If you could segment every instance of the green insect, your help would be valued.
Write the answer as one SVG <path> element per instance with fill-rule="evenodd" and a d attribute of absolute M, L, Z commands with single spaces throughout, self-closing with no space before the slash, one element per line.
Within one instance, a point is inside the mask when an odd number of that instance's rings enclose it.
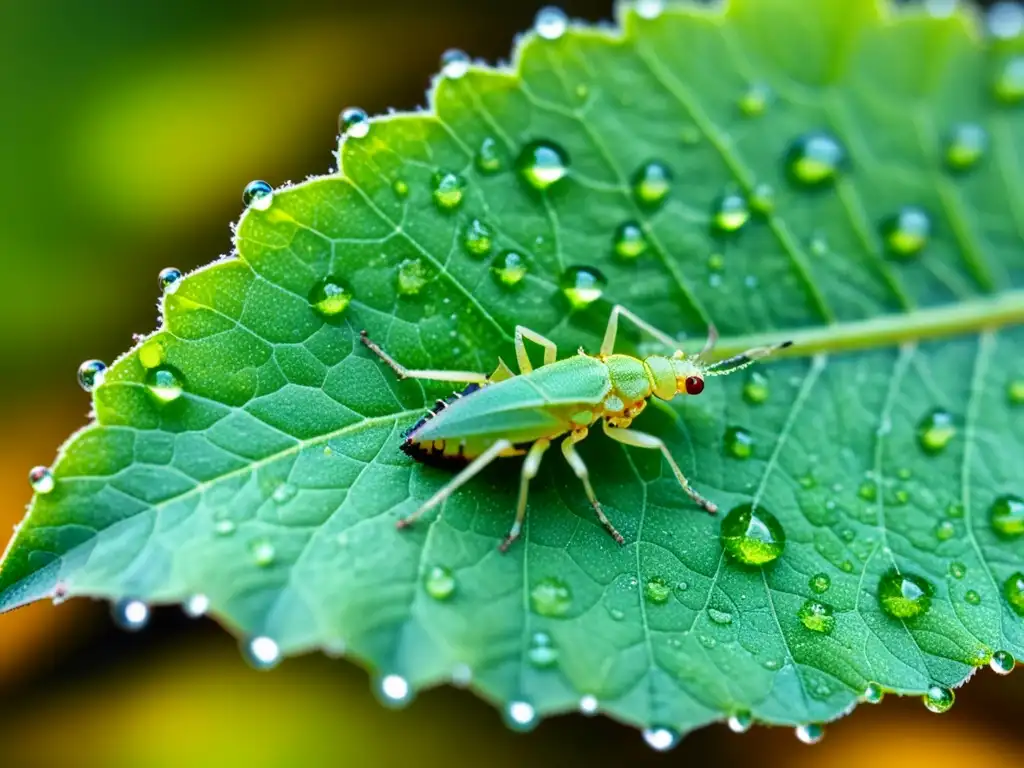
<path fill-rule="evenodd" d="M 524 455 L 515 521 L 499 548 L 504 552 L 520 535 L 526 510 L 529 482 L 536 476 L 544 453 L 553 441 L 564 436 L 560 450 L 579 479 L 601 523 L 620 545 L 625 541 L 604 513 L 590 483 L 588 469 L 574 447 L 600 419 L 605 435 L 625 445 L 661 450 L 682 488 L 697 505 L 714 515 L 718 507 L 693 490 L 661 438 L 628 428 L 652 395 L 666 401 L 680 394 L 698 395 L 703 391 L 705 377 L 733 373 L 791 343 L 753 349 L 713 364 L 703 360 L 718 338 L 712 326 L 703 352 L 689 357 L 679 350 L 676 341 L 618 304 L 612 310 L 599 353 L 594 357 L 581 350 L 573 357 L 557 361 L 557 346 L 545 337 L 520 325 L 515 328 L 514 344 L 520 375 L 514 374 L 502 360 L 492 375 L 466 371 L 410 370 L 400 365 L 362 332 L 362 342 L 400 377 L 466 383 L 466 389 L 441 402 L 406 433 L 401 449 L 416 460 L 432 465 L 461 467 L 461 471 L 411 515 L 399 521 L 398 527 L 403 529 L 444 500 L 498 457 Z M 621 316 L 674 351 L 671 356 L 652 355 L 642 359 L 613 352 Z M 535 370 L 526 352 L 525 339 L 543 347 L 543 364 Z"/>

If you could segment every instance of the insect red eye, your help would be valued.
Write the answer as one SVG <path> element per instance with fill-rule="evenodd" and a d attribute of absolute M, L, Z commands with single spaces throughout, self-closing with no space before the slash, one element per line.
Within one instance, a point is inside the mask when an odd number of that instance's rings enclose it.
<path fill-rule="evenodd" d="M 698 376 L 690 376 L 685 379 L 685 387 L 688 394 L 693 395 L 698 395 L 704 390 L 704 382 L 702 378 Z"/>

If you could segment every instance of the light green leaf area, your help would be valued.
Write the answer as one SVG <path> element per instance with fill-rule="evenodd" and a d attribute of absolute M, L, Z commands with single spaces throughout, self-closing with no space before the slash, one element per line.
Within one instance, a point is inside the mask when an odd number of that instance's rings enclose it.
<path fill-rule="evenodd" d="M 573 27 L 556 39 L 526 35 L 511 72 L 482 68 L 438 81 L 431 112 L 382 118 L 340 146 L 341 172 L 276 192 L 269 207 L 252 205 L 237 229 L 236 254 L 190 276 L 164 298 L 164 327 L 112 367 L 94 395 L 97 422 L 71 439 L 54 467 L 55 489 L 37 496 L 0 570 L 0 605 L 6 609 L 55 593 L 172 603 L 207 595 L 211 614 L 245 639 L 270 638 L 285 655 L 318 649 L 344 653 L 377 674 L 385 699 L 455 679 L 501 707 L 522 728 L 551 713 L 593 708 L 645 729 L 655 745 L 717 719 L 803 725 L 837 718 L 871 688 L 914 695 L 958 685 L 997 651 L 1024 658 L 1024 514 L 1013 500 L 1024 492 L 1024 44 L 986 39 L 967 10 L 942 19 L 865 0 L 735 0 L 726 7 L 671 5 L 653 19 L 623 7 L 620 28 Z M 607 535 L 558 451 L 550 450 L 532 487 L 525 535 L 503 556 L 496 547 L 512 523 L 521 461 L 503 458 L 408 531 L 394 526 L 452 477 L 400 452 L 402 435 L 449 386 L 399 380 L 358 342 L 362 328 L 408 367 L 493 371 L 499 355 L 511 362 L 516 323 L 552 337 L 565 357 L 581 346 L 594 353 L 615 302 L 700 348 L 709 320 L 718 325 L 723 355 L 760 338 L 795 338 L 794 354 L 733 376 L 709 379 L 703 394 L 648 409 L 633 426 L 663 437 L 696 488 L 727 512 L 748 503 L 776 517 L 786 536 L 781 557 L 747 566 L 722 550 L 721 523 L 689 502 L 659 453 L 614 444 L 597 430 L 579 446 L 599 498 L 627 542 L 620 547 Z M 542 191 L 516 165 L 524 146 L 553 141 L 567 158 L 568 174 Z M 575 309 L 560 286 L 581 265 L 608 278 L 601 297 Z M 653 160 L 671 171 L 665 196 L 656 201 L 656 182 L 634 190 L 636 172 Z M 345 293 L 316 308 L 326 278 Z M 621 348 L 656 350 L 630 330 Z M 520 255 L 526 276 L 505 268 L 508 251 Z M 626 224 L 635 225 L 633 243 L 616 243 Z M 273 656 L 273 644 L 260 640 L 255 655 Z"/>

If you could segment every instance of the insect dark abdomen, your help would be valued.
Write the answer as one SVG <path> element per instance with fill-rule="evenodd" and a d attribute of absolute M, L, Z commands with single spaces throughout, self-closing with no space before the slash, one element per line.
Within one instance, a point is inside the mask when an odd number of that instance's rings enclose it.
<path fill-rule="evenodd" d="M 470 383 L 460 392 L 452 394 L 444 400 L 438 400 L 433 408 L 404 433 L 404 440 L 400 447 L 403 452 L 415 460 L 426 465 L 444 469 L 456 469 L 466 466 L 471 459 L 465 456 L 461 445 L 457 453 L 446 452 L 444 447 L 439 448 L 433 443 L 426 445 L 416 441 L 415 435 L 418 430 L 429 421 L 431 417 L 445 409 L 450 403 L 467 396 L 479 390 L 481 385 L 474 383 Z"/>

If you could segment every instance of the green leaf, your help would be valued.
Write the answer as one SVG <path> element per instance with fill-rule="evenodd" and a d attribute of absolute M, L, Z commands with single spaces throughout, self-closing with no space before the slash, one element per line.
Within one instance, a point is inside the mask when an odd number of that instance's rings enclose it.
<path fill-rule="evenodd" d="M 53 469 L 55 488 L 37 495 L 0 569 L 0 607 L 9 608 L 57 593 L 172 604 L 205 594 L 211 614 L 243 637 L 258 661 L 314 649 L 343 651 L 378 674 L 384 697 L 455 679 L 502 707 L 514 726 L 583 704 L 643 728 L 657 747 L 711 720 L 809 725 L 839 717 L 869 689 L 921 695 L 933 709 L 996 651 L 1024 658 L 1024 602 L 1016 582 L 1024 568 L 1019 508 L 1024 456 L 1024 84 L 1024 42 L 981 40 L 978 22 L 964 9 L 942 18 L 866 0 L 734 0 L 726 8 L 642 3 L 643 14 L 623 8 L 621 29 L 574 27 L 556 39 L 526 36 L 512 72 L 480 68 L 438 81 L 431 112 L 378 119 L 341 143 L 342 173 L 308 181 L 252 204 L 237 229 L 236 254 L 188 277 L 163 298 L 164 327 L 113 366 L 93 396 L 97 421 L 67 443 Z M 452 477 L 415 463 L 398 451 L 402 434 L 446 388 L 398 380 L 357 342 L 362 327 L 406 366 L 490 371 L 511 349 L 517 322 L 555 339 L 563 353 L 596 348 L 615 302 L 699 346 L 710 320 L 722 333 L 721 355 L 765 339 L 795 338 L 794 355 L 748 373 L 709 381 L 704 394 L 646 411 L 635 426 L 663 437 L 697 489 L 731 514 L 724 523 L 695 510 L 657 452 L 623 448 L 598 434 L 580 445 L 600 500 L 627 541 L 621 548 L 599 526 L 576 478 L 552 450 L 532 487 L 525 536 L 504 556 L 495 547 L 511 525 L 520 464 L 503 459 L 410 531 L 393 526 Z M 744 510 L 782 528 L 785 548 L 746 543 Z M 516 163 L 524 149 L 547 166 L 531 175 L 538 184 L 556 177 L 559 148 L 569 172 L 540 192 Z M 593 302 L 598 275 L 573 296 L 560 289 L 577 266 L 600 270 L 608 284 Z"/>

